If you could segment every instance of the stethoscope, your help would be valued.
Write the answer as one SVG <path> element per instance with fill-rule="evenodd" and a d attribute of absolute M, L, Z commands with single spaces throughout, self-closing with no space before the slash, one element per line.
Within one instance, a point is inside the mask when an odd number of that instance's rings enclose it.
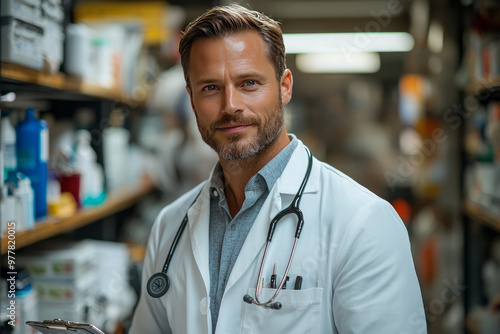
<path fill-rule="evenodd" d="M 299 189 L 294 198 L 289 206 L 278 213 L 272 220 L 269 226 L 267 240 L 262 259 L 258 275 L 255 292 L 255 299 L 247 294 L 242 299 L 247 303 L 252 304 L 272 309 L 281 309 L 282 306 L 280 302 L 274 302 L 282 289 L 289 271 L 296 247 L 297 242 L 300 236 L 304 222 L 302 211 L 300 210 L 299 205 L 311 172 L 313 159 L 311 154 L 308 148 L 304 146 L 308 157 L 308 163 L 307 170 Z M 262 273 L 269 245 L 271 241 L 278 222 L 289 214 L 293 214 L 297 216 L 297 224 L 294 241 L 288 263 L 279 285 L 274 294 L 270 299 L 264 302 L 260 302 L 258 298 L 258 293 L 260 289 Z M 154 298 L 158 298 L 164 295 L 168 290 L 170 286 L 170 281 L 168 275 L 166 274 L 176 247 L 183 232 L 188 222 L 187 211 L 182 222 L 176 233 L 163 267 L 162 271 L 155 274 L 150 277 L 146 286 L 148 294 Z M 199 193 L 192 204 L 197 200 Z"/>

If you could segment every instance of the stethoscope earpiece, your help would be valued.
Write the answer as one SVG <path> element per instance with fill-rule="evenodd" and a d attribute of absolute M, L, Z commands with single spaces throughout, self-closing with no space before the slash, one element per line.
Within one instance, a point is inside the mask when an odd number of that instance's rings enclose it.
<path fill-rule="evenodd" d="M 160 272 L 155 274 L 150 277 L 147 283 L 147 289 L 148 293 L 151 297 L 158 298 L 162 296 L 168 291 L 170 284 L 168 276 L 164 273 Z"/>

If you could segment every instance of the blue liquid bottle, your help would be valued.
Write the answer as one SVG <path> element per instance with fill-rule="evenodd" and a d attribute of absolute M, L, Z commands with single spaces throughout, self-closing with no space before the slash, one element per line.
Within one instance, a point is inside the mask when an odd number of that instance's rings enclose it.
<path fill-rule="evenodd" d="M 48 127 L 46 122 L 35 118 L 35 111 L 32 107 L 26 110 L 26 116 L 23 122 L 18 125 L 16 129 L 16 146 L 18 170 L 28 177 L 31 181 L 32 186 L 34 193 L 34 210 L 36 220 L 47 215 L 47 187 L 48 169 L 47 164 L 49 152 L 49 140 Z"/>

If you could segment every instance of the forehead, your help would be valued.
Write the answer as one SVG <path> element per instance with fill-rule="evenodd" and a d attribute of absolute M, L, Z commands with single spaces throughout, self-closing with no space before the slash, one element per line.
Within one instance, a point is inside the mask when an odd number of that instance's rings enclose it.
<path fill-rule="evenodd" d="M 237 69 L 238 68 L 243 69 L 250 66 L 257 68 L 271 68 L 274 76 L 274 69 L 270 61 L 267 56 L 266 45 L 262 37 L 258 32 L 249 30 L 245 32 L 233 34 L 225 37 L 217 38 L 203 38 L 195 41 L 192 46 L 190 54 L 190 76 L 199 75 L 207 72 L 216 67 L 220 67 Z"/>

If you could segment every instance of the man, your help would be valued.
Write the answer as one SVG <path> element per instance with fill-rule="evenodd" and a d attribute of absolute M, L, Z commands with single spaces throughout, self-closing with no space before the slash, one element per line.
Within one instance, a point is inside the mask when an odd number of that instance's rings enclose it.
<path fill-rule="evenodd" d="M 152 230 L 144 263 L 142 292 L 130 333 L 425 333 L 425 318 L 405 227 L 391 206 L 337 170 L 315 159 L 299 205 L 304 217 L 302 233 L 297 243 L 288 275 L 288 284 L 266 308 L 250 302 L 266 303 L 279 288 L 292 250 L 297 220 L 292 213 L 278 222 L 271 244 L 266 248 L 269 223 L 283 209 L 289 206 L 301 187 L 310 164 L 303 144 L 296 137 L 287 134 L 283 121 L 283 106 L 290 101 L 292 93 L 292 75 L 285 65 L 285 53 L 281 30 L 277 23 L 264 15 L 235 5 L 214 8 L 188 25 L 180 44 L 180 53 L 190 99 L 202 137 L 218 154 L 219 160 L 209 180 L 180 198 L 161 212 Z M 164 295 L 154 298 L 154 291 L 166 283 L 148 279 L 162 270 L 174 238 L 179 240 L 168 267 L 170 288 Z M 263 283 L 256 284 L 263 255 L 267 256 L 262 271 Z M 176 237 L 185 213 L 186 228 L 180 237 Z M 295 288 L 299 275 L 303 283 Z M 273 274 L 277 288 L 271 283 Z"/>

